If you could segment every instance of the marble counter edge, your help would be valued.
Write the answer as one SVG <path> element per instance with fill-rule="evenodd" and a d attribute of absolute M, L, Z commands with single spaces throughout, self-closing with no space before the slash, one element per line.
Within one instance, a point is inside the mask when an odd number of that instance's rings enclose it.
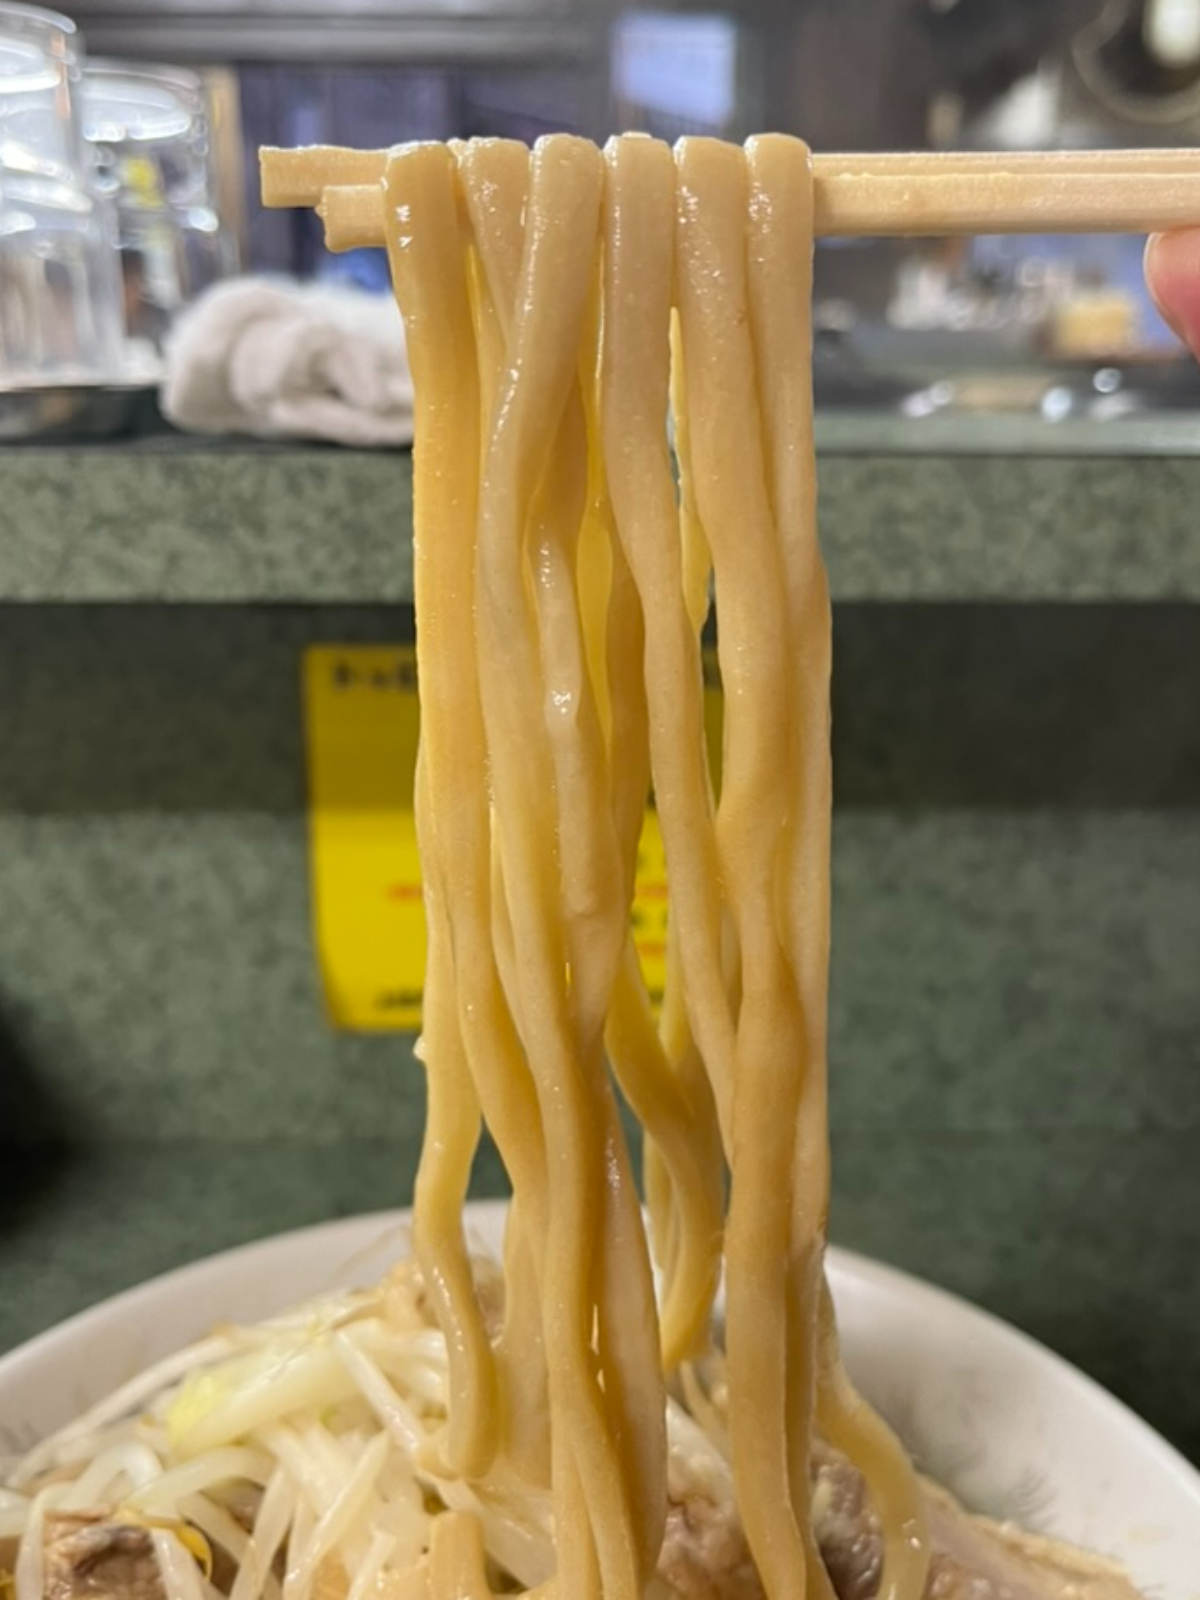
<path fill-rule="evenodd" d="M 0 453 L 0 603 L 180 603 L 411 604 L 411 455 L 180 440 L 131 446 L 8 449 Z M 832 449 L 821 453 L 821 522 L 835 599 L 895 601 L 1200 601 L 1200 548 L 1188 510 L 1200 494 L 1200 456 L 845 453 Z"/>

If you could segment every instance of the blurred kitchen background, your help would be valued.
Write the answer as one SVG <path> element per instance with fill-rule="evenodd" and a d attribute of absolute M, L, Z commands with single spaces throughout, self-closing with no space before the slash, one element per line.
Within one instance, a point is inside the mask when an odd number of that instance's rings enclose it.
<path fill-rule="evenodd" d="M 553 128 L 593 135 L 636 126 L 669 139 L 692 131 L 740 138 L 762 127 L 801 133 L 818 149 L 1119 147 L 1200 142 L 1200 0 L 747 0 L 726 7 L 629 7 L 586 0 L 77 0 L 71 26 L 33 8 L 0 4 L 0 285 L 4 308 L 0 384 L 152 379 L 173 317 L 215 279 L 240 269 L 384 289 L 387 269 L 380 251 L 328 256 L 312 213 L 266 213 L 257 202 L 257 146 L 324 142 L 359 145 L 492 133 L 530 140 Z M 982 410 L 1059 423 L 1188 410 L 1200 388 L 1143 289 L 1138 239 L 1048 237 L 1005 240 L 822 243 L 817 263 L 818 399 L 827 408 L 873 409 L 908 419 Z M 108 253 L 115 239 L 123 271 L 119 306 Z M 10 403 L 8 432 L 20 431 L 29 412 Z"/>
<path fill-rule="evenodd" d="M 823 149 L 1200 146 L 1200 0 L 783 0 L 606 9 L 595 0 L 75 0 L 74 23 L 0 1 L 0 902 L 0 1348 L 135 1280 L 232 1243 L 326 1217 L 407 1202 L 420 1138 L 424 1081 L 407 1036 L 335 1029 L 326 1004 L 330 962 L 313 918 L 303 660 L 311 647 L 412 643 L 411 454 L 244 436 L 256 404 L 281 431 L 271 381 L 327 403 L 344 351 L 345 286 L 384 288 L 379 255 L 327 256 L 312 217 L 258 206 L 256 146 L 640 127 L 662 135 L 792 129 Z M 1041 1337 L 1107 1384 L 1200 1461 L 1200 716 L 1200 379 L 1146 299 L 1138 238 L 822 243 L 818 256 L 816 377 L 821 523 L 835 613 L 834 954 L 830 1023 L 836 1238 L 956 1288 Z M 193 403 L 225 437 L 169 431 L 155 402 L 164 356 L 217 284 L 274 342 L 238 349 L 232 305 L 191 340 Z M 411 402 L 375 380 L 403 364 L 395 308 L 376 304 L 360 327 L 383 338 L 368 392 L 397 427 L 411 427 Z M 271 299 L 261 275 L 318 281 L 322 298 Z M 501 1174 L 484 1154 L 475 1189 L 497 1193 Z M 230 410 L 230 368 L 252 395 Z"/>

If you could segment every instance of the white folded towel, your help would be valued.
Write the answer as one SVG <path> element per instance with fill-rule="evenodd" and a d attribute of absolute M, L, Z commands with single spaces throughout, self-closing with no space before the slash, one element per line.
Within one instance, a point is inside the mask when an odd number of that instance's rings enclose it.
<path fill-rule="evenodd" d="M 279 280 L 241 278 L 217 285 L 181 315 L 168 344 L 161 405 L 167 418 L 183 430 L 331 440 L 354 447 L 409 444 L 413 430 L 413 393 L 401 318 L 391 297 L 323 286 L 304 286 Z"/>

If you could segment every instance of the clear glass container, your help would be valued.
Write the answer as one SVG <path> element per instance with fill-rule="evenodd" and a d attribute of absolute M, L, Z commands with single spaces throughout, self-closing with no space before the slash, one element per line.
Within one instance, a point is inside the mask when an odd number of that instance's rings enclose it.
<path fill-rule="evenodd" d="M 32 386 L 108 383 L 119 380 L 122 371 L 123 324 L 116 244 L 111 211 L 77 186 L 0 171 L 0 387 L 11 389 Z"/>
<path fill-rule="evenodd" d="M 214 204 L 207 104 L 201 79 L 181 69 L 99 61 L 88 64 L 81 95 L 83 134 L 93 153 L 97 185 L 116 205 L 130 338 L 160 345 L 175 313 L 196 295 L 232 268 L 236 254 L 233 240 L 222 229 Z"/>
<path fill-rule="evenodd" d="M 85 154 L 75 114 L 75 103 L 80 74 L 81 44 L 73 21 L 55 12 L 0 0 L 0 169 L 57 183 L 86 183 Z"/>
<path fill-rule="evenodd" d="M 84 136 L 98 156 L 107 181 L 134 188 L 141 203 L 168 204 L 184 207 L 211 203 L 210 146 L 206 99 L 201 78 L 182 69 L 100 60 L 89 61 L 82 85 L 81 119 Z M 119 170 L 122 162 L 137 162 L 151 169 L 129 185 Z"/>

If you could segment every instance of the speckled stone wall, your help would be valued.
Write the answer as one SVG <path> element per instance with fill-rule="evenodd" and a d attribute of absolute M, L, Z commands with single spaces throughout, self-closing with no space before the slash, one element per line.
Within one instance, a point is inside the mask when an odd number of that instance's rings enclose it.
<path fill-rule="evenodd" d="M 988 463 L 990 476 L 934 460 L 921 481 L 866 464 L 851 526 L 848 461 L 835 513 L 837 815 L 832 1040 L 836 1237 L 959 1289 L 1039 1335 L 1108 1384 L 1200 1459 L 1200 861 L 1200 626 L 1194 537 L 1179 532 L 1179 505 L 1200 479 L 1192 462 L 1155 478 L 1163 500 L 1136 524 L 1106 515 L 1131 503 L 1109 462 L 1084 497 L 1047 463 Z M 407 606 L 362 604 L 393 552 L 387 531 L 408 510 L 391 460 L 370 468 L 332 556 L 311 557 L 312 514 L 341 460 L 316 451 L 311 478 L 231 475 L 225 458 L 196 452 L 175 503 L 147 469 L 89 487 L 11 479 L 0 460 L 0 506 L 38 491 L 42 532 L 20 518 L 25 555 L 0 551 L 0 889 L 0 1348 L 122 1285 L 216 1248 L 295 1224 L 406 1201 L 420 1134 L 421 1078 L 407 1040 L 334 1034 L 323 1016 L 309 932 L 298 657 L 306 643 L 404 638 L 412 625 Z M 207 459 L 211 494 L 198 522 L 212 565 L 181 537 L 130 526 L 121 505 L 139 494 L 175 527 L 201 496 Z M 497 1193 L 501 1175 L 484 1151 L 476 1187 Z M 980 495 L 974 526 L 942 519 L 965 512 L 969 488 Z M 1004 549 L 997 504 L 1018 534 Z"/>

